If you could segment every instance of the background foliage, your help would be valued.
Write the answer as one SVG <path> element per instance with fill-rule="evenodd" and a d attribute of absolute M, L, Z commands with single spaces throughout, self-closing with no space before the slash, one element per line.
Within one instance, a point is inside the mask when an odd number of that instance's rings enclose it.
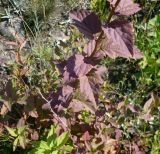
<path fill-rule="evenodd" d="M 7 63 L 3 63 L 0 58 L 0 153 L 4 154 L 13 153 L 52 153 L 67 153 L 76 152 L 77 148 L 79 153 L 84 153 L 84 149 L 88 149 L 86 153 L 95 153 L 101 151 L 105 151 L 109 153 L 124 153 L 144 151 L 153 154 L 159 154 L 160 150 L 160 71 L 160 18 L 159 11 L 160 5 L 158 1 L 154 1 L 150 2 L 149 0 L 138 1 L 142 7 L 142 11 L 131 17 L 135 28 L 135 42 L 138 47 L 144 54 L 144 59 L 137 61 L 127 60 L 120 58 L 113 60 L 107 58 L 101 62 L 109 69 L 104 78 L 105 82 L 101 90 L 100 97 L 101 102 L 99 107 L 106 112 L 96 120 L 96 116 L 85 110 L 79 113 L 69 114 L 70 111 L 65 111 L 69 119 L 73 116 L 78 117 L 75 122 L 75 127 L 71 130 L 65 128 L 56 113 L 41 108 L 45 108 L 44 104 L 50 101 L 52 93 L 57 91 L 58 84 L 60 83 L 59 73 L 55 65 L 54 61 L 67 58 L 77 50 L 81 53 L 86 41 L 80 33 L 69 24 L 68 13 L 75 8 L 82 8 L 91 10 L 98 14 L 103 22 L 106 20 L 109 10 L 109 4 L 104 0 L 79 1 L 49 0 L 46 1 L 38 0 L 25 1 L 21 0 L 2 0 L 0 3 L 0 15 L 1 19 L 0 26 L 0 57 L 7 59 Z M 104 121 L 106 125 L 99 132 L 106 132 L 105 146 L 99 143 L 94 131 L 93 124 L 95 120 Z M 18 38 L 9 31 L 13 26 L 12 32 L 17 26 L 17 18 L 22 24 L 22 28 L 18 28 Z M 7 29 L 7 34 L 3 28 L 3 23 L 7 21 Z M 4 46 L 5 43 L 9 44 L 9 49 Z M 22 45 L 25 40 L 27 45 Z"/>

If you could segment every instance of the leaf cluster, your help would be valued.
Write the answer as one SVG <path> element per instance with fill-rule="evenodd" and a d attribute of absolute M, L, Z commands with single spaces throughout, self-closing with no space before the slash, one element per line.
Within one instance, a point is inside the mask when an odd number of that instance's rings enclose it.
<path fill-rule="evenodd" d="M 139 50 L 134 46 L 133 35 L 133 28 L 130 22 L 124 19 L 115 18 L 112 22 L 112 16 L 128 16 L 134 14 L 140 10 L 139 4 L 135 4 L 131 1 L 121 1 L 110 1 L 111 12 L 106 23 L 102 25 L 100 20 L 96 14 L 92 12 L 85 10 L 73 11 L 70 13 L 70 17 L 73 21 L 73 24 L 78 28 L 80 32 L 84 34 L 89 40 L 88 44 L 84 47 L 84 51 L 80 54 L 76 53 L 72 56 L 66 60 L 59 62 L 55 62 L 60 72 L 62 79 L 62 85 L 56 94 L 54 94 L 51 103 L 51 107 L 59 112 L 70 106 L 73 98 L 75 98 L 74 93 L 80 92 L 80 95 L 82 95 L 86 103 L 81 102 L 81 107 L 83 110 L 83 106 L 87 107 L 93 114 L 97 109 L 100 86 L 103 84 L 102 75 L 106 71 L 104 67 L 97 67 L 97 66 L 101 60 L 108 56 L 109 57 L 114 59 L 118 57 L 138 59 L 142 58 L 143 56 Z M 129 8 L 131 12 L 128 12 Z"/>
<path fill-rule="evenodd" d="M 47 154 L 45 153 L 52 154 L 67 154 L 67 153 L 69 154 L 72 150 L 73 149 L 71 145 L 66 145 L 68 141 L 69 137 L 69 132 L 63 132 L 61 135 L 57 136 L 56 131 L 56 127 L 53 125 L 51 125 L 51 127 L 46 138 L 45 139 L 45 140 L 36 141 L 32 142 L 32 143 L 34 147 L 35 148 L 28 153 L 29 154 Z"/>
<path fill-rule="evenodd" d="M 23 48 L 23 43 L 18 47 L 15 56 L 15 63 L 10 64 L 9 70 L 5 70 L 9 79 L 3 84 L 4 88 L 0 87 L 2 95 L 0 102 L 0 132 L 7 137 L 9 141 L 8 147 L 13 141 L 13 149 L 16 153 L 20 148 L 22 154 L 24 148 L 31 153 L 76 153 L 88 154 L 99 153 L 146 153 L 150 152 L 155 153 L 159 151 L 159 109 L 160 103 L 159 93 L 157 89 L 150 93 L 159 83 L 159 65 L 158 61 L 159 57 L 158 43 L 159 33 L 154 32 L 155 24 L 158 32 L 159 16 L 148 24 L 149 29 L 136 25 L 136 34 L 131 19 L 134 19 L 133 15 L 141 10 L 140 6 L 131 0 L 108 0 L 107 5 L 103 5 L 106 1 L 91 0 L 92 9 L 97 13 L 82 9 L 71 11 L 69 15 L 73 23 L 67 27 L 70 37 L 66 42 L 66 37 L 56 43 L 55 54 L 52 53 L 52 48 L 41 42 L 35 44 L 41 48 L 32 47 L 32 53 L 23 57 L 20 50 Z M 1 65 L 5 64 L 5 59 L 1 58 L 0 63 Z M 135 42 L 141 50 L 144 54 L 143 55 L 135 45 Z M 72 3 L 76 4 L 72 0 L 67 3 Z M 140 63 L 134 60 L 141 59 Z M 39 4 L 41 9 L 43 4 Z M 96 9 L 98 4 L 99 11 Z M 139 39 L 134 38 L 136 35 Z M 147 31 L 148 35 L 145 35 Z"/>

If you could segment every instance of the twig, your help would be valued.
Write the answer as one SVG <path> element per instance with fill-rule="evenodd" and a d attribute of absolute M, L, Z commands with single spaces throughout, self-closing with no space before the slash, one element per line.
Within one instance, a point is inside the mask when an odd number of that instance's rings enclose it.
<path fill-rule="evenodd" d="M 116 2 L 114 7 L 113 7 L 107 21 L 108 24 L 111 20 L 111 19 L 115 12 L 115 10 L 119 4 L 121 0 L 117 0 L 117 2 Z"/>
<path fill-rule="evenodd" d="M 96 44 L 94 50 L 91 55 L 90 57 L 93 57 L 97 51 L 97 49 L 99 45 L 100 44 L 102 39 L 103 39 L 104 31 L 102 30 L 97 40 L 96 39 Z M 113 7 L 107 21 L 108 24 L 111 20 L 111 19 L 115 12 L 116 7 L 117 7 L 121 0 L 117 0 L 117 2 L 116 2 L 114 7 Z"/>
<path fill-rule="evenodd" d="M 67 124 L 63 122 L 63 120 L 52 110 L 51 106 L 49 106 L 51 111 L 57 120 L 63 124 L 66 128 L 68 128 Z M 49 105 L 51 103 L 52 99 L 50 101 L 45 98 L 41 92 L 39 88 L 35 88 L 39 91 L 38 92 L 41 96 L 43 100 L 45 100 Z"/>
<path fill-rule="evenodd" d="M 96 44 L 94 50 L 91 55 L 90 57 L 93 57 L 97 51 L 97 49 L 99 45 L 101 42 L 102 38 L 104 34 L 104 31 L 102 30 L 97 40 L 96 39 Z"/>
<path fill-rule="evenodd" d="M 72 140 L 73 140 L 73 138 L 70 130 L 66 123 L 64 123 L 62 119 L 52 110 L 51 106 L 50 105 L 50 109 L 54 116 L 58 121 L 62 123 L 63 127 L 64 125 L 65 127 L 68 131 Z M 38 92 L 44 101 L 45 100 L 49 105 L 53 99 L 52 99 L 49 101 L 44 97 L 39 88 L 35 88 L 39 91 Z M 75 144 L 73 145 L 76 147 L 77 147 Z"/>

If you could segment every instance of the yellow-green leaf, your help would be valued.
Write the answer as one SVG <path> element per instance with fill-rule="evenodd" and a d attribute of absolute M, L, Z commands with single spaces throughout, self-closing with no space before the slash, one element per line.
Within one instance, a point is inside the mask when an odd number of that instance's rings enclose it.
<path fill-rule="evenodd" d="M 11 136 L 16 137 L 17 137 L 17 133 L 16 135 L 15 130 L 16 129 L 10 128 L 7 126 L 5 126 L 5 127 Z"/>
<path fill-rule="evenodd" d="M 69 136 L 69 133 L 67 132 L 62 133 L 56 140 L 57 146 L 57 147 L 61 147 L 61 146 L 65 145 L 68 140 Z"/>
<path fill-rule="evenodd" d="M 53 151 L 52 154 L 59 154 L 59 151 L 57 150 L 55 151 Z"/>
<path fill-rule="evenodd" d="M 48 134 L 47 139 L 51 136 L 53 136 L 55 132 L 55 126 L 53 125 L 51 125 L 51 129 L 50 129 Z"/>
<path fill-rule="evenodd" d="M 25 149 L 25 138 L 26 137 L 22 136 L 17 137 L 19 138 L 19 143 L 22 148 Z"/>
<path fill-rule="evenodd" d="M 24 133 L 25 129 L 25 127 L 19 127 L 18 130 L 18 134 L 20 135 Z"/>
<path fill-rule="evenodd" d="M 13 143 L 13 151 L 15 151 L 18 145 L 18 143 L 19 139 L 17 138 L 16 138 Z"/>

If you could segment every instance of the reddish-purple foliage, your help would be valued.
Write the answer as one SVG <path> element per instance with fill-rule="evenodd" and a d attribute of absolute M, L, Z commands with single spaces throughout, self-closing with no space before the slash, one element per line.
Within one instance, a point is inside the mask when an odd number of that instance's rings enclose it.
<path fill-rule="evenodd" d="M 70 12 L 70 17 L 74 22 L 74 24 L 80 31 L 81 32 L 87 37 L 90 39 L 95 39 L 95 34 L 101 31 L 101 23 L 97 15 L 94 14 L 96 13 L 90 13 L 89 11 L 85 10 L 81 10 L 77 11 L 74 11 Z"/>
<path fill-rule="evenodd" d="M 51 103 L 52 108 L 54 105 L 54 109 L 58 107 L 58 111 L 60 111 L 60 109 L 63 109 L 62 106 L 68 107 L 68 101 L 71 101 L 74 91 L 79 88 L 80 90 L 80 92 L 83 96 L 88 102 L 88 107 L 89 105 L 92 111 L 96 111 L 96 108 L 98 100 L 98 94 L 100 87 L 100 86 L 103 82 L 102 78 L 101 77 L 103 73 L 106 69 L 103 67 L 101 67 L 97 68 L 94 63 L 89 61 L 88 57 L 83 57 L 85 56 L 78 54 L 76 54 L 72 56 L 65 62 L 63 60 L 61 64 L 60 62 L 58 65 L 59 70 L 61 73 L 63 86 L 59 88 L 58 92 L 53 96 L 53 100 Z M 61 107 L 59 108 L 58 106 L 60 105 Z"/>
<path fill-rule="evenodd" d="M 143 57 L 142 53 L 134 46 L 134 36 L 132 23 L 123 18 L 119 19 L 118 16 L 126 16 L 131 15 L 140 10 L 139 5 L 134 3 L 130 0 L 107 0 L 110 2 L 111 14 L 109 15 L 109 19 L 103 26 L 98 16 L 94 13 L 86 10 L 72 11 L 70 13 L 70 18 L 72 19 L 73 23 L 79 30 L 85 36 L 89 39 L 83 50 L 82 54 L 78 53 L 75 53 L 67 59 L 54 62 L 60 72 L 61 84 L 56 92 L 50 95 L 50 100 L 47 104 L 43 105 L 43 109 L 52 109 L 52 113 L 47 111 L 47 118 L 43 116 L 45 110 L 41 113 L 42 100 L 34 96 L 30 96 L 26 101 L 27 106 L 24 106 L 23 115 L 25 117 L 16 120 L 17 125 L 12 125 L 18 128 L 26 125 L 27 121 L 25 118 L 28 117 L 33 120 L 32 125 L 35 125 L 34 129 L 29 128 L 29 140 L 38 140 L 40 136 L 39 137 L 38 128 L 36 131 L 35 127 L 41 127 L 41 123 L 43 120 L 45 129 L 49 123 L 61 123 L 62 128 L 70 131 L 73 143 L 78 147 L 77 153 L 88 153 L 86 152 L 95 153 L 94 148 L 103 153 L 107 153 L 114 152 L 114 148 L 118 147 L 118 143 L 123 136 L 123 132 L 119 127 L 120 121 L 130 112 L 135 115 L 139 114 L 135 105 L 122 103 L 112 105 L 99 101 L 99 96 L 101 87 L 104 83 L 102 75 L 107 74 L 107 70 L 104 66 L 100 66 L 100 61 L 107 57 L 114 59 L 120 57 L 131 59 L 139 59 Z M 128 133 L 134 134 L 134 139 L 132 143 L 128 143 L 127 139 L 123 143 L 137 153 L 141 151 L 140 146 L 135 142 L 139 137 L 133 129 Z M 6 97 L 7 97 L 16 102 L 17 100 L 13 92 L 12 84 L 9 80 L 6 86 Z M 110 112 L 112 117 L 114 115 L 113 110 L 123 118 L 117 120 L 109 116 L 108 116 L 106 121 L 105 114 L 106 112 Z M 146 110 L 152 106 L 154 100 L 147 102 L 143 108 Z M 1 109 L 1 115 L 11 111 L 11 109 L 3 105 L 3 113 Z M 150 121 L 149 113 L 145 113 L 142 117 L 146 121 Z M 84 111 L 84 114 L 89 113 L 89 117 L 82 117 Z M 117 15 L 115 19 L 111 20 L 113 15 Z M 3 58 L 0 59 L 0 64 L 4 62 Z M 38 102 L 37 104 L 32 102 Z"/>
<path fill-rule="evenodd" d="M 61 74 L 62 80 L 62 84 L 63 84 L 53 98 L 53 100 L 51 103 L 52 108 L 59 108 L 63 109 L 62 106 L 68 107 L 68 103 L 72 101 L 72 97 L 74 97 L 74 93 L 79 89 L 79 92 L 83 97 L 86 101 L 85 104 L 91 108 L 89 109 L 96 111 L 98 101 L 100 86 L 102 85 L 103 81 L 101 77 L 103 75 L 98 70 L 97 65 L 101 60 L 107 56 L 113 59 L 119 57 L 138 59 L 142 58 L 144 56 L 139 51 L 134 45 L 133 36 L 133 27 L 131 23 L 125 20 L 119 20 L 117 19 L 113 21 L 109 21 L 104 25 L 101 24 L 100 20 L 97 15 L 86 10 L 82 10 L 78 11 L 70 11 L 70 18 L 72 19 L 73 23 L 79 30 L 82 33 L 88 38 L 91 39 L 87 45 L 85 46 L 83 54 L 75 54 L 66 60 L 60 62 L 56 64 Z M 111 5 L 114 9 L 113 10 L 111 16 L 114 15 L 113 12 L 116 14 L 117 12 L 122 15 L 125 15 L 128 8 L 135 8 L 128 14 L 131 15 L 139 10 L 138 4 L 135 4 L 131 1 L 125 1 L 123 0 L 119 2 L 113 1 L 109 1 Z M 57 106 L 61 106 L 60 108 Z"/>
<path fill-rule="evenodd" d="M 139 5 L 134 3 L 130 0 L 108 0 L 111 5 L 111 12 L 106 23 L 102 25 L 98 17 L 93 13 L 86 10 L 72 11 L 70 15 L 74 25 L 89 39 L 82 53 L 75 53 L 67 59 L 64 60 L 54 61 L 60 73 L 61 83 L 55 93 L 50 94 L 48 101 L 44 98 L 49 95 L 44 93 L 44 91 L 39 91 L 39 95 L 35 94 L 35 90 L 31 95 L 30 90 L 26 92 L 26 98 L 22 98 L 22 100 L 18 100 L 18 97 L 14 91 L 13 83 L 9 80 L 6 85 L 4 101 L 2 105 L 0 99 L 0 108 L 2 117 L 0 121 L 0 133 L 4 131 L 4 124 L 14 128 L 20 128 L 27 125 L 26 129 L 27 141 L 40 140 L 41 138 L 41 130 L 48 127 L 52 124 L 58 125 L 58 129 L 56 131 L 57 135 L 60 135 L 62 130 L 67 130 L 70 134 L 70 139 L 67 144 L 71 145 L 73 143 L 74 147 L 73 154 L 98 153 L 102 153 L 106 154 L 111 153 L 145 153 L 148 148 L 144 148 L 145 141 L 143 137 L 150 136 L 150 131 L 145 131 L 144 133 L 140 134 L 144 130 L 142 121 L 148 122 L 152 122 L 152 111 L 157 112 L 156 108 L 159 106 L 160 98 L 154 94 L 151 94 L 151 98 L 141 107 L 130 102 L 130 101 L 127 97 L 121 102 L 117 102 L 123 99 L 117 96 L 117 91 L 109 91 L 110 95 L 106 94 L 105 90 L 101 91 L 101 88 L 104 83 L 102 77 L 105 73 L 109 76 L 107 69 L 99 63 L 106 57 L 114 58 L 121 57 L 131 59 L 139 59 L 143 57 L 142 53 L 134 46 L 134 36 L 132 23 L 119 16 L 131 15 L 139 10 L 140 10 Z M 50 109 L 51 113 L 46 110 L 42 110 L 42 105 L 44 102 L 42 98 L 48 103 L 43 105 L 43 109 Z M 0 58 L 0 64 L 4 63 L 6 59 Z M 103 93 L 101 98 L 99 97 L 99 93 Z M 137 134 L 137 127 L 141 131 Z M 137 119 L 139 124 L 134 125 Z M 112 19 L 115 14 L 117 18 Z M 13 100 L 15 103 L 11 104 Z"/>
<path fill-rule="evenodd" d="M 65 119 L 65 123 L 71 127 L 72 134 L 76 134 L 80 132 L 87 148 L 91 150 L 91 145 L 86 143 L 91 139 L 91 135 L 96 134 L 96 139 L 94 142 L 100 146 L 109 141 L 115 145 L 117 145 L 116 140 L 113 140 L 105 136 L 102 130 L 106 129 L 115 130 L 115 135 L 118 141 L 121 138 L 122 134 L 115 121 L 111 120 L 109 124 L 106 125 L 103 121 L 103 117 L 107 109 L 102 111 L 99 106 L 99 95 L 101 86 L 103 83 L 102 75 L 107 72 L 107 68 L 98 66 L 101 60 L 107 56 L 113 59 L 120 57 L 131 59 L 139 59 L 143 57 L 142 53 L 134 46 L 134 40 L 133 27 L 131 23 L 126 20 L 121 19 L 116 19 L 111 21 L 113 15 L 131 15 L 135 13 L 140 10 L 139 5 L 134 3 L 129 0 L 114 1 L 109 0 L 112 9 L 110 14 L 108 22 L 104 25 L 101 24 L 100 20 L 96 14 L 85 10 L 74 11 L 70 12 L 70 17 L 72 20 L 74 25 L 78 28 L 80 32 L 84 34 L 89 40 L 88 44 L 85 45 L 84 50 L 82 54 L 76 53 L 70 57 L 66 60 L 60 61 L 55 63 L 60 73 L 61 81 L 61 85 L 56 93 L 52 95 L 51 107 L 53 110 L 55 112 Z M 77 114 L 85 110 L 97 115 L 97 119 L 93 119 L 91 124 L 89 125 L 79 120 Z M 137 113 L 135 107 L 132 105 L 128 105 L 126 108 L 126 112 L 130 111 L 135 114 Z M 68 120 L 66 117 L 65 109 L 69 110 L 73 116 Z M 77 137 L 72 141 L 79 145 L 81 141 Z M 79 147 L 79 150 L 86 151 L 83 148 Z M 135 143 L 133 148 L 136 148 Z M 108 147 L 103 147 L 104 149 Z"/>
<path fill-rule="evenodd" d="M 134 3 L 133 0 L 120 0 L 119 4 L 118 5 L 115 10 L 115 13 L 118 15 L 124 16 L 128 16 L 132 15 L 137 12 L 141 10 L 141 9 L 138 4 Z M 118 0 L 106 0 L 110 3 L 111 7 L 111 8 L 115 7 L 115 5 L 117 1 Z"/>

